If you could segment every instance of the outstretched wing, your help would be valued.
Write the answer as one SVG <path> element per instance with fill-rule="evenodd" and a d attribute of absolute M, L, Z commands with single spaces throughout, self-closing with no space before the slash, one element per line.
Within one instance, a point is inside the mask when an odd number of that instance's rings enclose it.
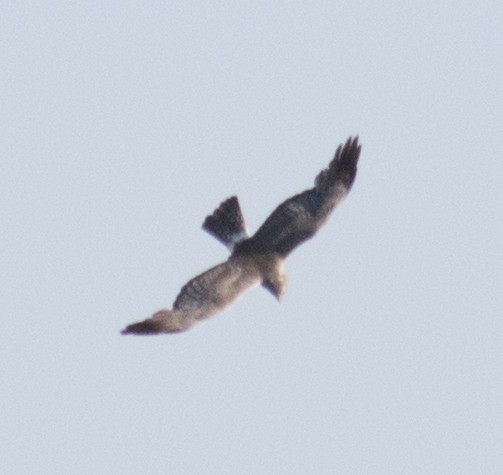
<path fill-rule="evenodd" d="M 122 334 L 147 334 L 180 332 L 186 330 L 202 319 L 207 318 L 218 313 L 228 306 L 246 290 L 260 281 L 260 276 L 255 267 L 245 265 L 243 260 L 231 258 L 227 261 L 210 269 L 192 279 L 183 286 L 173 305 L 173 310 L 161 310 L 148 319 L 130 325 L 123 330 Z"/>
<path fill-rule="evenodd" d="M 249 237 L 241 210 L 236 196 L 232 196 L 221 203 L 217 209 L 210 215 L 206 217 L 202 227 L 205 230 L 216 238 L 232 251 L 236 243 L 241 241 Z"/>
<path fill-rule="evenodd" d="M 325 222 L 338 203 L 347 195 L 350 190 L 356 175 L 357 165 L 361 147 L 358 143 L 358 137 L 352 138 L 350 137 L 345 144 L 338 147 L 334 157 L 327 168 L 321 171 L 315 180 L 315 184 L 313 188 L 296 195 L 279 205 L 261 226 L 254 236 L 237 247 L 236 251 L 244 253 L 253 252 L 273 252 L 285 257 L 297 246 L 314 235 Z"/>
<path fill-rule="evenodd" d="M 225 262 L 212 268 L 190 280 L 188 283 L 183 286 L 174 303 L 173 308 L 180 311 L 189 311 L 199 319 L 211 316 L 219 312 L 232 303 L 240 294 L 259 281 L 260 275 L 254 267 L 245 265 L 242 260 L 230 259 Z"/>

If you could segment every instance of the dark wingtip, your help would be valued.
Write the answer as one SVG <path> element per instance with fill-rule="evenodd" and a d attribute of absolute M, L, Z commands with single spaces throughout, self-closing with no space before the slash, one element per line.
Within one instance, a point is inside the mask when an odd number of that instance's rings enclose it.
<path fill-rule="evenodd" d="M 190 319 L 181 321 L 176 313 L 170 310 L 160 310 L 154 314 L 151 318 L 131 324 L 121 331 L 122 335 L 134 334 L 135 335 L 151 335 L 165 333 L 178 333 L 187 330 L 193 323 Z"/>
<path fill-rule="evenodd" d="M 356 175 L 358 162 L 361 150 L 361 146 L 358 142 L 360 137 L 356 136 L 354 137 L 349 137 L 348 139 L 342 148 L 336 155 L 333 160 L 334 164 L 334 171 L 339 174 L 349 190 L 353 183 Z"/>
<path fill-rule="evenodd" d="M 359 136 L 350 136 L 344 144 L 340 144 L 337 148 L 334 157 L 327 168 L 321 171 L 315 181 L 316 186 L 322 190 L 327 189 L 333 185 L 336 181 L 342 182 L 349 190 L 351 187 L 356 175 L 358 161 L 361 150 L 361 145 L 359 145 Z"/>
<path fill-rule="evenodd" d="M 338 147 L 333 160 L 330 165 L 331 169 L 335 164 L 335 168 L 339 169 L 356 168 L 357 162 L 358 162 L 361 150 L 361 146 L 358 142 L 359 138 L 360 137 L 357 136 L 353 137 L 349 137 L 345 144 Z"/>
<path fill-rule="evenodd" d="M 338 154 L 342 159 L 345 157 L 349 158 L 352 162 L 357 162 L 361 151 L 361 146 L 359 143 L 359 136 L 357 135 L 353 137 L 350 136 L 347 140 L 344 146 L 340 145 L 336 153 L 336 158 Z"/>
<path fill-rule="evenodd" d="M 121 331 L 122 335 L 134 334 L 135 335 L 151 335 L 158 334 L 162 332 L 162 327 L 158 321 L 152 319 L 148 319 L 143 321 L 131 324 Z"/>

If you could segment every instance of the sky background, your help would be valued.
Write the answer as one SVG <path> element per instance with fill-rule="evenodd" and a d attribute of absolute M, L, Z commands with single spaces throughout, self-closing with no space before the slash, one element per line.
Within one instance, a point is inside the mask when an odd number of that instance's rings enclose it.
<path fill-rule="evenodd" d="M 125 1 L 99 2 L 26 1 L 3 3 L 0 19 L 0 161 L 0 275 L 2 322 L 0 334 L 0 470 L 2 474 L 499 474 L 503 473 L 503 10 L 502 2 L 203 1 Z M 226 197 L 238 194 L 249 229 L 253 232 L 282 200 L 311 186 L 317 173 L 328 164 L 338 144 L 358 133 L 363 147 L 354 189 L 315 239 L 298 248 L 285 263 L 290 286 L 281 305 L 260 288 L 248 292 L 231 309 L 183 334 L 152 337 L 120 336 L 120 329 L 171 304 L 184 282 L 228 257 L 226 248 L 200 229 L 204 218 Z"/>

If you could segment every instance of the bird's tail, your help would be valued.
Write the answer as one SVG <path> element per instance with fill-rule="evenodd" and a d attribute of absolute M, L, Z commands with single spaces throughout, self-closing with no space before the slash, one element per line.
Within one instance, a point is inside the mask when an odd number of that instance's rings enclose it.
<path fill-rule="evenodd" d="M 232 251 L 235 244 L 247 238 L 248 234 L 243 216 L 239 204 L 237 197 L 233 196 L 222 202 L 216 210 L 210 215 L 206 217 L 202 227 L 205 230 L 216 238 Z"/>
<path fill-rule="evenodd" d="M 150 318 L 143 321 L 128 325 L 121 333 L 124 334 L 150 335 L 162 333 L 176 333 L 184 331 L 193 325 L 195 321 L 182 312 L 174 310 L 161 310 L 156 313 Z"/>

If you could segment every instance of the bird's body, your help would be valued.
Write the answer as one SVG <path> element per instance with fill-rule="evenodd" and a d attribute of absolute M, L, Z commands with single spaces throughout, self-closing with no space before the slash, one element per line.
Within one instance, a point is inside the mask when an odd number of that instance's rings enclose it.
<path fill-rule="evenodd" d="M 173 305 L 173 310 L 161 310 L 148 319 L 130 325 L 123 330 L 123 334 L 141 334 L 172 333 L 186 330 L 202 319 L 215 315 L 231 304 L 248 288 L 260 284 L 279 299 L 286 289 L 286 278 L 283 272 L 283 259 L 299 244 L 314 236 L 340 201 L 347 195 L 355 178 L 361 146 L 358 145 L 358 138 L 349 139 L 344 146 L 339 146 L 328 168 L 318 174 L 314 187 L 290 198 L 277 207 L 253 236 L 249 237 L 237 198 L 232 197 L 223 202 L 204 222 L 203 228 L 227 246 L 232 253 L 228 260 L 195 277 L 183 286 Z"/>

